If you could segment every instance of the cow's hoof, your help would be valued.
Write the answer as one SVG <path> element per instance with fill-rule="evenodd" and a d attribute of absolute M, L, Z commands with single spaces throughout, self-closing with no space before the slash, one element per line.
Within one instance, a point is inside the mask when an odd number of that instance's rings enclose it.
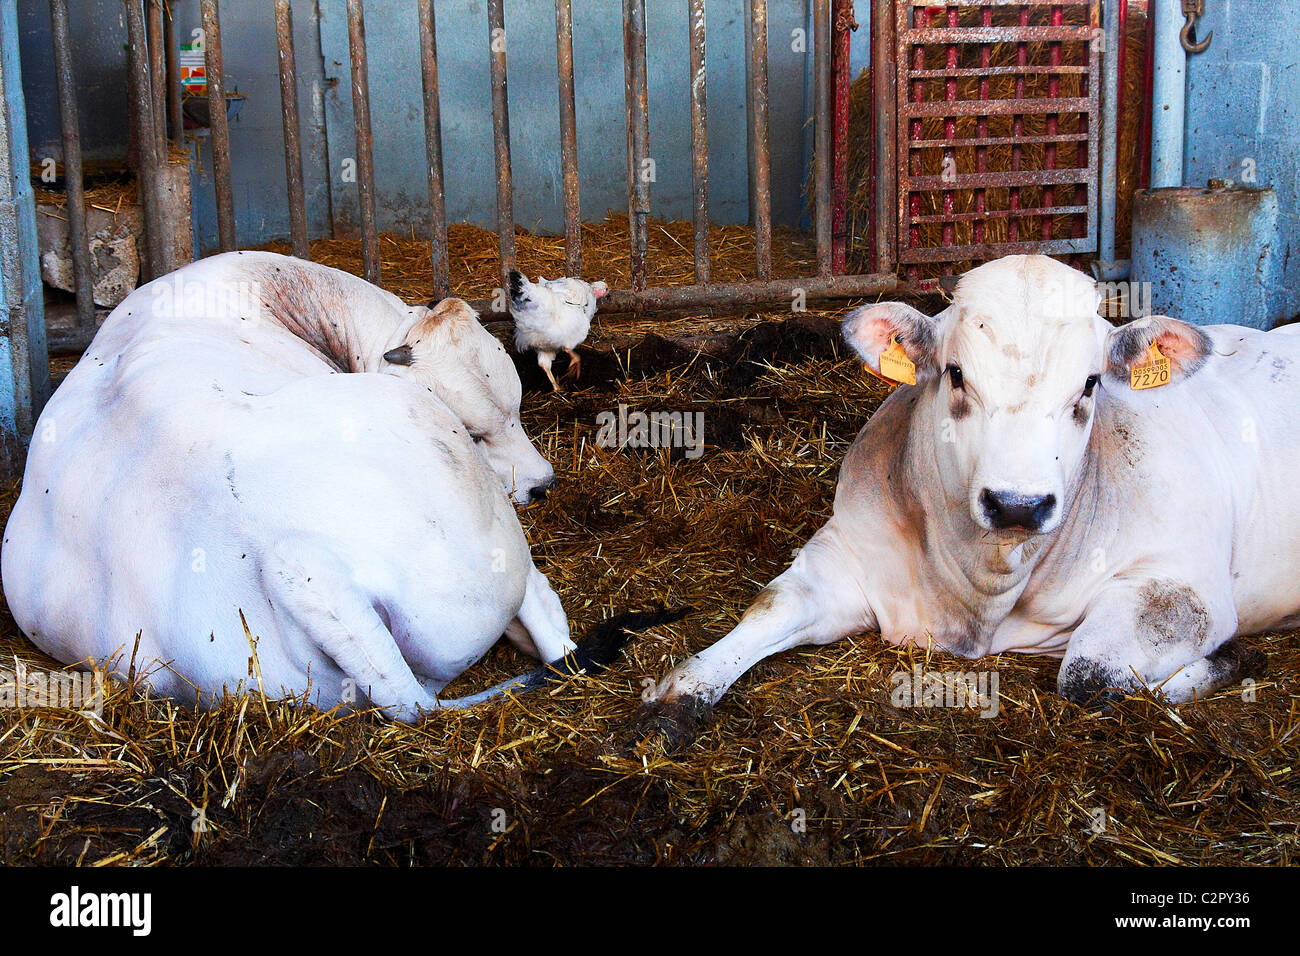
<path fill-rule="evenodd" d="M 712 706 L 701 697 L 687 694 L 664 701 L 653 701 L 642 706 L 638 713 L 636 724 L 636 738 L 641 741 L 661 740 L 666 752 L 676 752 L 688 746 L 708 724 L 711 718 Z"/>
<path fill-rule="evenodd" d="M 1213 675 L 1217 684 L 1221 686 L 1238 682 L 1247 678 L 1258 679 L 1266 675 L 1268 668 L 1267 657 L 1263 652 L 1239 638 L 1233 638 L 1221 646 L 1209 656 Z"/>
<path fill-rule="evenodd" d="M 1058 677 L 1058 690 L 1061 695 L 1075 704 L 1088 708 L 1099 707 L 1107 709 L 1126 697 L 1121 677 L 1099 662 L 1078 657 L 1063 666 Z"/>

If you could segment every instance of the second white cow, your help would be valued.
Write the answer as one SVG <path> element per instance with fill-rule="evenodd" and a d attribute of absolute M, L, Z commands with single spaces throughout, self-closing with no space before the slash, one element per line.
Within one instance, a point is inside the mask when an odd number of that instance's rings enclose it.
<path fill-rule="evenodd" d="M 338 270 L 267 253 L 232 253 L 206 259 L 138 289 L 115 310 L 39 418 L 21 493 L 4 534 L 3 581 L 9 608 L 34 644 L 62 662 L 134 666 L 155 689 L 191 703 L 261 680 L 268 694 L 294 694 L 322 707 L 371 701 L 395 719 L 484 699 L 439 700 L 436 695 L 504 635 L 542 661 L 556 661 L 575 648 L 561 604 L 534 562 L 508 495 L 525 504 L 553 483 L 553 470 L 525 436 L 519 417 L 520 383 L 512 362 L 463 301 L 449 298 L 433 309 L 407 306 L 394 296 Z M 240 616 L 258 641 L 252 649 Z"/>
<path fill-rule="evenodd" d="M 646 718 L 670 737 L 684 737 L 741 674 L 769 654 L 876 630 L 890 642 L 928 644 L 968 658 L 1014 651 L 1060 655 L 1059 691 L 1076 702 L 1152 685 L 1177 703 L 1237 680 L 1242 669 L 1237 635 L 1300 625 L 1300 424 L 1300 337 L 1295 326 L 1265 333 L 1234 326 L 1200 328 L 1155 315 L 1114 328 L 1096 314 L 1100 295 L 1090 278 L 1044 256 L 1014 256 L 986 264 L 962 276 L 950 307 L 934 319 L 898 302 L 864 307 L 845 317 L 844 337 L 873 371 L 915 368 L 916 385 L 896 388 L 858 435 L 842 467 L 831 518 L 726 636 L 678 666 L 658 684 Z M 1160 356 L 1168 361 L 1168 381 L 1162 381 Z"/>

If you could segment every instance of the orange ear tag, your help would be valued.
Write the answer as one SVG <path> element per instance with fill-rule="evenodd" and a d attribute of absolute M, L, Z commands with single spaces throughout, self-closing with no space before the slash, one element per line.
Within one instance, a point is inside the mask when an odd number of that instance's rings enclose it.
<path fill-rule="evenodd" d="M 899 384 L 916 385 L 916 366 L 907 356 L 902 347 L 898 342 L 897 336 L 893 336 L 887 349 L 880 354 L 879 359 L 880 372 L 877 373 L 868 366 L 864 366 L 871 373 L 891 384 Z"/>
<path fill-rule="evenodd" d="M 1156 342 L 1153 341 L 1147 350 L 1144 363 L 1131 367 L 1130 378 L 1130 387 L 1134 390 L 1142 390 L 1166 386 L 1170 381 L 1170 359 L 1161 353 Z"/>

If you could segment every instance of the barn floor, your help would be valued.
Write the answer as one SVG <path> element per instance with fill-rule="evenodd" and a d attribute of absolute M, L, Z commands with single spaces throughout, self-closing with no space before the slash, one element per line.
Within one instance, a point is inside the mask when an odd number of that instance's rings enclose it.
<path fill-rule="evenodd" d="M 658 338 L 584 363 L 583 381 L 558 397 L 542 390 L 535 369 L 526 374 L 525 422 L 560 479 L 548 500 L 521 513 L 537 562 L 555 585 L 578 634 L 615 612 L 661 605 L 694 608 L 683 621 L 639 635 L 611 671 L 470 713 L 433 715 L 414 728 L 363 715 L 336 716 L 244 696 L 201 715 L 114 685 L 101 723 L 54 711 L 0 712 L 0 863 L 619 864 L 940 864 L 1280 864 L 1300 862 L 1300 634 L 1254 638 L 1270 662 L 1253 703 L 1232 692 L 1173 711 L 1152 699 L 1132 698 L 1104 714 L 1088 712 L 1054 695 L 1055 661 L 1007 656 L 991 662 L 1000 675 L 1001 712 L 993 719 L 954 709 L 896 709 L 889 701 L 889 677 L 925 655 L 886 646 L 873 635 L 769 659 L 741 680 L 695 745 L 673 755 L 631 733 L 643 682 L 720 636 L 829 513 L 838 465 L 851 439 L 887 391 L 838 351 L 834 324 L 810 315 L 760 323 L 710 356 Z M 668 451 L 604 450 L 595 446 L 596 415 L 623 403 L 636 410 L 703 411 L 708 448 L 695 460 Z M 466 692 L 526 669 L 524 658 L 503 645 L 449 690 Z M 6 613 L 0 619 L 0 654 L 39 661 Z M 933 669 L 967 670 L 965 663 L 936 656 Z"/>

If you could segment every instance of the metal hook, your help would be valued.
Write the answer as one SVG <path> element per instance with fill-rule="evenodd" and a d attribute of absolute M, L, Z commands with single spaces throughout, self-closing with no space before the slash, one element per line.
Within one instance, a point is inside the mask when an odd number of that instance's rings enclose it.
<path fill-rule="evenodd" d="M 1213 30 L 1208 34 L 1203 41 L 1197 42 L 1192 39 L 1192 35 L 1195 29 L 1195 20 L 1204 14 L 1204 0 L 1182 0 L 1182 11 L 1186 20 L 1178 35 L 1182 48 L 1188 53 L 1202 53 L 1208 48 L 1213 37 Z"/>

